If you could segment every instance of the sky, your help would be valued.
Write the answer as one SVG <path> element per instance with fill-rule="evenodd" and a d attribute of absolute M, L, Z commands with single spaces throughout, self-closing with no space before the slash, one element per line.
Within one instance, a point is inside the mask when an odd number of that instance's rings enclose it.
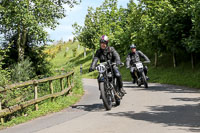
<path fill-rule="evenodd" d="M 60 26 L 59 24 L 55 30 L 47 29 L 46 30 L 49 34 L 50 39 L 53 39 L 55 41 L 61 40 L 62 39 L 64 41 L 68 41 L 69 39 L 73 39 L 73 34 L 72 32 L 74 31 L 72 25 L 76 22 L 78 23 L 76 24 L 83 26 L 84 24 L 84 20 L 87 13 L 88 6 L 89 7 L 93 7 L 95 10 L 95 8 L 100 6 L 104 1 L 105 0 L 82 0 L 82 1 L 79 5 L 75 5 L 75 7 L 71 9 L 66 5 L 64 6 L 66 10 L 66 17 L 60 20 L 59 19 Z M 127 7 L 127 3 L 129 3 L 129 0 L 118 0 L 118 5 L 123 7 L 125 8 Z"/>

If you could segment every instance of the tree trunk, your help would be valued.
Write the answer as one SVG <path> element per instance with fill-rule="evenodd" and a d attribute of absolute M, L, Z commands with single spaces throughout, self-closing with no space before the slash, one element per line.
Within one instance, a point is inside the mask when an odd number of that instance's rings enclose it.
<path fill-rule="evenodd" d="M 154 61 L 155 65 L 154 63 L 155 67 L 157 67 L 158 59 L 158 54 L 159 53 L 155 52 L 155 63 Z"/>
<path fill-rule="evenodd" d="M 192 69 L 194 69 L 194 55 L 195 54 L 191 53 L 191 61 Z"/>
<path fill-rule="evenodd" d="M 21 54 L 21 47 L 20 42 L 21 44 L 21 39 L 20 26 L 18 24 L 18 32 L 17 45 L 18 57 L 18 61 L 19 63 L 22 59 Z"/>
<path fill-rule="evenodd" d="M 174 53 L 173 51 L 173 65 L 175 69 L 177 65 L 177 64 L 175 51 Z"/>
<path fill-rule="evenodd" d="M 18 57 L 18 62 L 23 61 L 24 60 L 25 48 L 26 40 L 27 32 L 24 26 L 23 30 L 21 34 L 20 27 L 19 25 L 18 27 L 18 38 L 17 43 Z"/>
<path fill-rule="evenodd" d="M 86 57 L 86 48 L 84 46 L 84 57 Z"/>

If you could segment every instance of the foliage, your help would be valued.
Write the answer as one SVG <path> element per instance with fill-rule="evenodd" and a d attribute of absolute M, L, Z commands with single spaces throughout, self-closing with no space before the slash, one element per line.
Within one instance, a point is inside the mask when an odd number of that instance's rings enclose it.
<path fill-rule="evenodd" d="M 3 69 L 3 65 L 4 65 L 3 61 L 6 57 L 6 54 L 5 54 L 8 50 L 9 52 L 9 47 L 8 49 L 4 49 L 0 48 L 0 78 L 1 76 L 0 81 L 0 87 L 5 85 L 9 82 L 10 78 L 10 71 L 9 73 L 8 69 Z M 2 41 L 1 38 L 0 41 Z"/>
<path fill-rule="evenodd" d="M 88 13 L 85 18 L 85 24 L 83 27 L 78 25 L 76 22 L 73 26 L 75 30 L 74 34 L 75 34 L 77 39 L 82 45 L 91 49 L 95 49 L 99 48 L 99 39 L 101 35 L 108 35 L 108 36 L 110 39 L 110 44 L 117 47 L 123 48 L 125 47 L 120 46 L 121 38 L 121 33 L 124 32 L 125 28 L 124 26 L 126 22 L 125 23 L 125 18 L 124 13 L 127 11 L 122 8 L 118 9 L 117 6 L 117 0 L 105 0 L 105 1 L 101 6 L 96 8 L 95 10 L 91 7 L 88 8 Z"/>
<path fill-rule="evenodd" d="M 92 7 L 88 8 L 88 13 L 85 18 L 85 26 L 80 26 L 76 23 L 73 25 L 75 30 L 74 34 L 79 41 L 82 45 L 91 49 L 96 49 L 100 46 L 98 40 L 101 35 L 106 34 L 108 35 L 110 40 L 108 44 L 115 47 L 121 55 L 125 56 L 130 45 L 130 44 L 135 43 L 139 49 L 143 50 L 151 56 L 156 52 L 159 56 L 163 54 L 168 53 L 167 57 L 173 55 L 174 64 L 176 64 L 176 58 L 183 52 L 191 57 L 192 66 L 194 63 L 194 57 L 193 53 L 199 56 L 200 50 L 200 43 L 199 39 L 200 27 L 200 20 L 198 16 L 200 15 L 200 2 L 196 0 L 185 0 L 181 1 L 173 0 L 163 0 L 159 1 L 139 0 L 137 5 L 133 0 L 129 1 L 127 8 L 118 8 L 117 4 L 117 0 L 105 0 L 102 5 L 94 9 Z"/>
<path fill-rule="evenodd" d="M 3 34 L 5 39 L 8 41 L 13 41 L 14 39 L 14 44 L 16 49 L 16 53 L 18 62 L 22 61 L 27 57 L 25 57 L 27 48 L 32 48 L 33 45 L 37 46 L 40 45 L 40 46 L 47 43 L 45 42 L 50 41 L 50 40 L 46 31 L 45 32 L 45 28 L 49 28 L 54 29 L 59 24 L 58 20 L 64 17 L 65 17 L 65 13 L 64 4 L 68 4 L 72 8 L 75 4 L 79 4 L 77 0 L 60 0 L 56 1 L 48 0 L 25 0 L 21 1 L 17 0 L 4 0 L 0 1 L 0 7 L 4 10 L 0 10 L 0 17 L 1 15 L 0 24 L 0 34 Z"/>
<path fill-rule="evenodd" d="M 31 78 L 35 77 L 34 68 L 32 66 L 32 62 L 29 61 L 31 60 L 27 58 L 26 60 L 25 58 L 25 60 L 18 63 L 14 65 L 13 66 L 11 69 L 11 79 L 12 81 L 17 83 L 18 82 L 30 80 Z"/>

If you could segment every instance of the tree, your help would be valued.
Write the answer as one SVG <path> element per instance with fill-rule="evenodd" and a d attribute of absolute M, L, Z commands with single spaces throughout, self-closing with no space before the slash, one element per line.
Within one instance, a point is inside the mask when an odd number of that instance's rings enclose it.
<path fill-rule="evenodd" d="M 99 48 L 99 40 L 100 36 L 105 35 L 109 36 L 109 45 L 115 46 L 117 48 L 125 48 L 119 44 L 121 44 L 122 37 L 121 34 L 122 34 L 125 28 L 125 22 L 124 22 L 126 19 L 123 13 L 127 12 L 122 8 L 118 9 L 117 4 L 117 0 L 105 0 L 101 6 L 96 8 L 95 10 L 91 7 L 88 8 L 88 13 L 85 18 L 85 21 L 84 26 L 79 26 L 76 22 L 73 26 L 75 31 L 74 34 L 81 44 L 82 45 L 91 49 L 95 49 Z"/>
<path fill-rule="evenodd" d="M 51 0 L 2 0 L 1 2 L 0 0 L 0 5 L 3 9 L 4 10 L 0 10 L 0 28 L 1 26 L 0 33 L 4 35 L 6 39 L 10 38 L 15 35 L 17 35 L 17 43 L 18 57 L 18 61 L 20 61 L 24 60 L 24 55 L 26 46 L 25 45 L 27 40 L 27 36 L 32 36 L 35 41 L 39 44 L 44 43 L 49 40 L 47 37 L 47 32 L 43 29 L 48 27 L 52 29 L 55 29 L 56 25 L 58 25 L 58 19 L 65 17 L 65 11 L 63 7 L 64 4 L 69 4 L 72 8 L 74 4 L 78 4 L 76 0 L 57 0 L 59 1 Z"/>
<path fill-rule="evenodd" d="M 189 4 L 188 2 L 188 6 L 190 10 L 187 10 L 188 14 L 191 14 L 191 21 L 193 26 L 192 27 L 190 31 L 190 35 L 184 38 L 183 39 L 183 43 L 187 51 L 191 56 L 191 65 L 193 70 L 194 68 L 194 54 L 198 53 L 199 51 L 200 53 L 200 17 L 199 19 L 200 11 L 200 2 L 196 0 L 192 0 L 192 2 L 191 0 Z"/>

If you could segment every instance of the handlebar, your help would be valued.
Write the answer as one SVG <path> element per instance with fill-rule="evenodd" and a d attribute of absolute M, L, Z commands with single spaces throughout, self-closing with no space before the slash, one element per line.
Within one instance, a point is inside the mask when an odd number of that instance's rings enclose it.
<path fill-rule="evenodd" d="M 124 66 L 124 63 L 122 62 L 121 61 L 119 65 L 120 67 Z M 111 63 L 111 66 L 118 65 L 116 64 L 118 63 L 115 62 Z M 108 65 L 107 64 L 109 63 L 107 62 L 102 62 L 101 64 Z M 99 65 L 101 65 L 99 64 L 97 64 L 96 67 Z"/>
<path fill-rule="evenodd" d="M 144 61 L 141 63 L 146 63 L 147 64 L 151 62 L 149 61 Z"/>

